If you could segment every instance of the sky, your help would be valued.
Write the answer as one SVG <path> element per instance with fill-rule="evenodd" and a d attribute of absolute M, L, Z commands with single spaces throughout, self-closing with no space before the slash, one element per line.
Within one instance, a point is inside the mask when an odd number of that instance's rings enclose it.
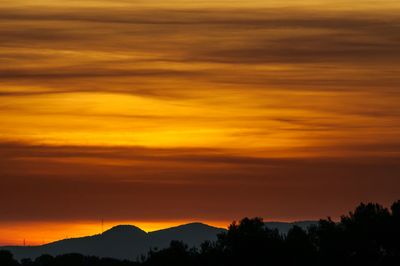
<path fill-rule="evenodd" d="M 105 229 L 120 223 L 135 224 L 148 231 L 193 221 L 200 221 L 221 227 L 247 216 L 259 216 L 269 221 L 288 221 L 318 219 L 330 216 L 337 219 L 361 202 L 377 202 L 388 206 L 400 196 L 400 2 L 387 0 L 334 1 L 330 0 L 249 1 L 109 0 L 1 0 L 0 8 L 0 244 L 40 244 L 67 237 L 101 233 L 101 220 L 105 220 Z"/>

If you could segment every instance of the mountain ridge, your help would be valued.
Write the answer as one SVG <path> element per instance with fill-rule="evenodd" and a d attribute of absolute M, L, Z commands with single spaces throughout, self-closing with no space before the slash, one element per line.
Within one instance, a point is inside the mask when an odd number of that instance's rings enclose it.
<path fill-rule="evenodd" d="M 44 254 L 54 255 L 52 256 L 70 253 L 79 253 L 85 255 L 101 257 L 107 257 L 119 259 L 136 260 L 153 248 L 161 249 L 167 247 L 173 240 L 185 242 L 189 247 L 198 247 L 205 241 L 216 241 L 217 235 L 227 231 L 227 229 L 212 226 L 199 222 L 194 222 L 163 229 L 147 232 L 136 226 L 132 225 L 117 225 L 107 230 L 101 234 L 60 240 L 38 246 L 10 246 L 0 247 L 2 249 L 11 251 L 18 260 L 25 258 L 29 258 L 34 259 Z M 312 221 L 302 221 L 293 223 L 279 222 L 266 222 L 265 224 L 268 228 L 277 229 L 283 234 L 287 233 L 289 229 L 295 225 L 305 228 L 317 222 Z"/>
<path fill-rule="evenodd" d="M 198 246 L 203 242 L 207 240 L 212 241 L 216 240 L 217 234 L 226 231 L 226 229 L 211 226 L 197 222 L 159 230 L 147 232 L 133 225 L 117 225 L 107 230 L 101 234 L 72 238 L 64 239 L 38 246 L 10 246 L 0 247 L 2 249 L 11 251 L 18 260 L 25 258 L 29 258 L 33 259 L 43 254 L 58 255 L 69 253 L 77 253 L 102 257 L 107 257 L 121 259 L 135 260 L 141 256 L 146 254 L 152 248 L 166 248 L 172 240 L 182 241 L 191 246 Z"/>

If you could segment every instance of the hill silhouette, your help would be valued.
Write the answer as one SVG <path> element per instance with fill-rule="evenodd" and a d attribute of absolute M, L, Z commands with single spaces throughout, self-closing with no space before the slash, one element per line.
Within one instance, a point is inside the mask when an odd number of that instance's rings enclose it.
<path fill-rule="evenodd" d="M 142 255 L 146 255 L 151 248 L 156 249 L 162 249 L 168 247 L 171 241 L 182 241 L 190 247 L 199 247 L 205 241 L 215 241 L 219 233 L 226 232 L 226 229 L 213 227 L 203 223 L 191 223 L 147 233 L 138 227 L 131 225 L 118 225 L 106 231 L 102 234 L 77 238 L 66 239 L 39 246 L 11 246 L 2 248 L 12 252 L 17 259 L 29 258 L 34 259 L 44 254 L 48 254 L 54 256 L 71 253 L 77 253 L 89 256 L 105 257 L 119 259 L 136 260 Z M 311 221 L 290 223 L 284 222 L 266 222 L 265 226 L 271 229 L 276 229 L 285 235 L 294 226 L 299 226 L 305 229 L 309 226 L 318 223 Z"/>
<path fill-rule="evenodd" d="M 318 223 L 318 221 L 299 221 L 295 222 L 290 222 L 292 223 L 284 222 L 265 222 L 265 226 L 268 228 L 273 230 L 276 229 L 281 233 L 285 235 L 294 227 L 296 226 L 301 228 L 305 230 L 309 228 L 311 226 L 317 225 Z"/>
<path fill-rule="evenodd" d="M 49 254 L 53 256 L 70 253 L 77 253 L 85 255 L 121 259 L 135 260 L 142 255 L 146 254 L 150 248 L 156 248 L 161 249 L 167 247 L 174 240 L 182 241 L 191 246 L 198 246 L 203 242 L 208 240 L 213 241 L 217 239 L 217 235 L 227 229 L 213 227 L 202 223 L 191 223 L 183 225 L 147 233 L 138 227 L 131 225 L 118 225 L 106 231 L 102 234 L 84 237 L 66 239 L 39 246 L 15 246 L 3 247 L 2 249 L 11 251 L 17 259 L 28 258 L 36 258 L 43 254 Z"/>

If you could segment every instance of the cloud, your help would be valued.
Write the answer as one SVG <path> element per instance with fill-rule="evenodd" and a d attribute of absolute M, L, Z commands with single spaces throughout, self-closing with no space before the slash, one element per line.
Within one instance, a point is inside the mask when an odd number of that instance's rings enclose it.
<path fill-rule="evenodd" d="M 153 78 L 157 85 L 176 82 L 189 83 L 188 79 L 200 86 L 213 86 L 216 90 L 223 84 L 263 88 L 277 86 L 282 88 L 324 90 L 383 90 L 388 90 L 399 85 L 397 62 L 400 56 L 397 17 L 369 11 L 345 12 L 323 10 L 316 13 L 306 9 L 286 8 L 244 9 L 185 9 L 181 10 L 165 9 L 71 8 L 63 10 L 54 7 L 37 10 L 33 8 L 4 8 L 0 10 L 4 26 L 0 28 L 2 46 L 9 50 L 0 54 L 9 64 L 0 66 L 2 84 L 31 82 L 38 85 L 52 87 L 67 87 L 74 91 L 78 88 L 85 90 L 80 82 L 84 79 L 93 83 L 100 79 L 119 84 L 122 92 L 128 93 L 133 85 L 132 93 L 139 94 L 148 90 L 150 86 L 143 85 L 143 79 Z M 115 90 L 108 82 L 105 86 L 97 84 L 96 91 L 111 91 Z M 160 89 L 156 95 L 164 93 L 168 95 L 168 90 Z M 19 66 L 10 69 L 10 65 Z"/>
<path fill-rule="evenodd" d="M 1 204 L 0 209 L 2 213 L 1 221 L 95 220 L 99 217 L 116 220 L 154 219 L 159 220 L 170 219 L 172 214 L 175 219 L 219 219 L 228 220 L 246 215 L 261 215 L 267 217 L 291 217 L 341 214 L 343 208 L 361 200 L 377 200 L 381 202 L 390 202 L 398 196 L 399 155 L 391 157 L 302 158 L 266 158 L 251 156 L 235 155 L 235 151 L 212 149 L 160 149 L 112 147 L 43 146 L 12 143 L 1 143 L 1 167 L 2 185 L 0 189 L 0 200 L 8 204 Z M 398 150 L 399 144 L 391 147 L 377 145 L 356 148 L 365 150 L 378 149 Z M 330 205 L 331 198 L 335 198 L 335 206 Z M 336 200 L 339 193 L 342 200 Z"/>
<path fill-rule="evenodd" d="M 138 77 L 161 76 L 185 76 L 196 75 L 187 71 L 159 70 L 155 69 L 143 70 L 144 69 L 136 70 L 131 70 L 99 69 L 85 67 L 87 68 L 79 69 L 80 68 L 72 69 L 68 68 L 55 70 L 51 69 L 42 69 L 38 71 L 32 70 L 23 70 L 19 69 L 13 70 L 5 70 L 0 73 L 0 79 L 6 80 L 10 80 L 19 79 L 17 80 L 25 79 L 32 80 L 37 79 L 41 80 L 66 79 L 96 78 L 123 77 L 133 77 L 140 76 Z"/>

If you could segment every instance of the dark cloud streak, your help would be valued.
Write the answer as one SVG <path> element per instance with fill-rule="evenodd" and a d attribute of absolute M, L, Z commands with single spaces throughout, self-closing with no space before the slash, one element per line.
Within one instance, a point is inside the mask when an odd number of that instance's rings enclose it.
<path fill-rule="evenodd" d="M 2 143 L 0 153 L 2 158 L 0 170 L 2 186 L 0 186 L 0 201 L 9 203 L 0 205 L 1 221 L 38 221 L 95 220 L 99 217 L 116 220 L 143 219 L 163 220 L 171 218 L 178 219 L 230 219 L 247 215 L 262 215 L 266 217 L 314 217 L 320 215 L 338 215 L 350 205 L 361 200 L 378 200 L 385 203 L 394 200 L 398 195 L 400 166 L 398 157 L 376 158 L 315 158 L 311 159 L 287 158 L 262 158 L 231 155 L 225 151 L 214 149 L 161 149 L 102 147 L 35 146 L 13 143 Z M 107 159 L 109 162 L 130 159 L 132 164 L 93 164 L 84 158 Z M 138 159 L 149 164 L 134 164 Z M 398 145 L 386 149 L 398 150 Z M 329 185 L 330 190 L 320 189 Z M 315 201 L 324 203 L 315 205 Z M 77 161 L 69 160 L 77 157 Z M 53 159 L 65 159 L 59 161 Z"/>

